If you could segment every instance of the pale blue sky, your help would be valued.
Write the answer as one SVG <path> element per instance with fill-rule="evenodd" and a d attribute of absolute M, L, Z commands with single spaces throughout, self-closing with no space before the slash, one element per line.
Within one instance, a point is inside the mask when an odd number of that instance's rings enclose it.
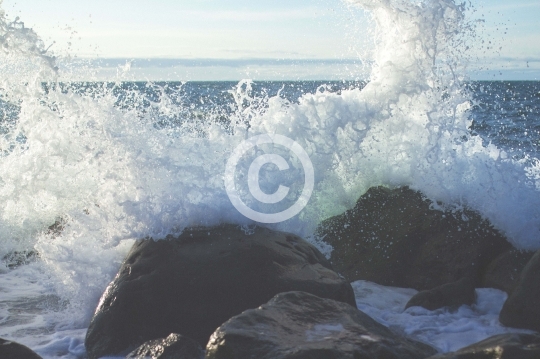
<path fill-rule="evenodd" d="M 83 1 L 45 0 L 3 0 L 3 8 L 11 19 L 18 15 L 26 26 L 34 28 L 47 45 L 55 42 L 52 48 L 56 53 L 76 55 L 80 57 L 125 58 L 236 59 L 270 58 L 277 59 L 356 59 L 358 50 L 368 41 L 366 17 L 358 10 L 352 13 L 341 0 L 278 0 L 266 1 L 240 0 L 101 0 Z M 540 67 L 540 0 L 520 0 L 513 2 L 498 0 L 473 1 L 477 10 L 475 16 L 483 16 L 486 21 L 482 37 L 503 47 L 499 54 L 493 53 L 481 54 L 492 71 L 484 71 L 475 75 L 480 78 L 494 76 L 539 79 Z M 231 77 L 244 77 L 245 71 L 236 69 Z M 252 75 L 265 69 L 250 66 Z M 188 79 L 197 79 L 199 75 L 182 73 Z M 302 72 L 303 64 L 287 70 Z M 350 61 L 340 66 L 351 68 Z M 202 69 L 207 75 L 213 71 Z M 500 69 L 504 75 L 497 75 Z"/>

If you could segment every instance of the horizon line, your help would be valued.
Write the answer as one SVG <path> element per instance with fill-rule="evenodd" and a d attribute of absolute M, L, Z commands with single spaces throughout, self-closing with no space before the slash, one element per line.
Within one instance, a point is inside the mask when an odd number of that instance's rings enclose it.
<path fill-rule="evenodd" d="M 284 66 L 310 64 L 311 65 L 335 65 L 342 64 L 359 65 L 363 63 L 360 59 L 346 58 L 266 58 L 249 57 L 243 58 L 166 58 L 116 57 L 74 57 L 76 58 L 65 59 L 72 63 L 77 61 L 94 63 L 103 66 L 122 66 L 128 64 L 132 66 L 140 68 L 157 66 L 162 67 L 184 66 L 189 67 L 223 66 L 228 67 L 236 67 L 250 65 L 279 65 Z M 65 60 L 60 57 L 60 61 Z"/>

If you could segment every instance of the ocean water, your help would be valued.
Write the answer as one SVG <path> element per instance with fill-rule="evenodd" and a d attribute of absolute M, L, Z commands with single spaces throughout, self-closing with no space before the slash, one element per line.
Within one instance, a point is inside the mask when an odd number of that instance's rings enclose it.
<path fill-rule="evenodd" d="M 374 26 L 369 78 L 364 81 L 268 82 L 123 82 L 118 77 L 106 82 L 92 81 L 94 70 L 88 69 L 88 82 L 70 82 L 70 73 L 57 65 L 59 60 L 48 55 L 37 33 L 1 16 L 0 21 L 0 256 L 3 260 L 0 276 L 0 336 L 26 344 L 46 358 L 84 358 L 84 334 L 100 296 L 135 239 L 149 236 L 158 239 L 192 226 L 232 222 L 248 230 L 254 223 L 238 213 L 229 200 L 224 187 L 225 166 L 231 153 L 243 140 L 259 134 L 274 133 L 292 138 L 306 150 L 314 168 L 314 192 L 304 211 L 287 221 L 266 226 L 301 235 L 329 255 L 331 248 L 312 234 L 320 221 L 352 207 L 359 196 L 373 186 L 409 186 L 452 209 L 471 207 L 490 220 L 517 248 L 540 249 L 540 82 L 473 82 L 467 77 L 468 47 L 474 38 L 474 22 L 466 17 L 467 9 L 449 0 L 431 1 L 415 4 L 405 0 L 375 1 L 353 1 L 372 13 Z M 441 351 L 453 350 L 507 329 L 498 326 L 496 318 L 504 299 L 504 293 L 481 288 L 476 306 L 459 308 L 458 312 L 401 310 L 411 289 L 385 289 L 369 283 L 354 284 L 360 308 L 383 323 L 436 346 Z M 251 208 L 263 212 L 277 212 L 295 203 L 303 189 L 304 169 L 293 153 L 278 146 L 263 146 L 245 154 L 237 166 L 237 188 Z M 281 203 L 265 204 L 250 196 L 245 176 L 254 157 L 263 153 L 279 153 L 291 167 L 285 172 L 269 166 L 262 169 L 261 187 L 272 193 L 282 183 L 291 189 Z"/>

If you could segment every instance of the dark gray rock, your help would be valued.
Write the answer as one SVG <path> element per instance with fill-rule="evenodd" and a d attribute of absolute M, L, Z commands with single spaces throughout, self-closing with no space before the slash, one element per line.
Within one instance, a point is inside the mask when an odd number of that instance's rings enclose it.
<path fill-rule="evenodd" d="M 396 334 L 364 313 L 346 304 L 329 299 L 325 299 L 303 292 L 280 293 L 267 303 L 256 309 L 248 310 L 228 320 L 213 333 L 206 347 L 206 359 L 346 359 L 419 359 L 435 354 L 436 350 L 427 345 Z"/>
<path fill-rule="evenodd" d="M 430 357 L 429 359 L 540 359 L 540 335 L 536 334 L 501 334 L 489 338 L 451 353 L 440 354 Z"/>
<path fill-rule="evenodd" d="M 333 271 L 331 265 L 316 248 L 299 237 L 286 233 L 256 227 L 250 236 L 236 226 L 224 225 L 219 227 L 187 229 L 180 237 L 157 241 L 149 240 L 138 241 L 133 247 L 121 267 L 120 271 L 105 291 L 87 332 L 85 343 L 90 358 L 113 354 L 127 353 L 148 340 L 165 337 L 170 333 L 177 333 L 191 337 L 204 346 L 215 329 L 225 321 L 247 309 L 258 307 L 280 292 L 300 290 L 347 303 L 352 306 L 356 305 L 351 285 Z"/>
<path fill-rule="evenodd" d="M 421 193 L 405 187 L 390 190 L 383 187 L 375 187 L 368 190 L 358 201 L 355 207 L 341 215 L 329 219 L 320 224 L 317 233 L 334 248 L 330 259 L 335 269 L 350 281 L 367 280 L 383 285 L 414 288 L 418 290 L 429 289 L 467 277 L 473 278 L 478 283 L 485 268 L 495 257 L 512 248 L 506 239 L 478 214 L 469 210 L 454 213 L 431 209 L 432 202 L 423 198 Z"/>
<path fill-rule="evenodd" d="M 496 257 L 488 266 L 483 276 L 481 287 L 496 288 L 504 291 L 509 294 L 511 293 L 517 284 L 522 270 L 534 254 L 534 251 L 521 251 L 517 249 L 512 249 Z"/>
<path fill-rule="evenodd" d="M 500 322 L 505 326 L 535 330 L 540 332 L 540 251 L 537 251 L 524 268 L 520 276 L 518 283 L 504 304 L 499 316 Z"/>
<path fill-rule="evenodd" d="M 34 262 L 40 258 L 38 251 L 33 250 L 23 250 L 19 251 L 14 251 L 7 254 L 3 256 L 2 261 L 8 269 L 14 269 L 21 266 Z M 45 234 L 51 235 L 54 237 L 58 237 L 61 233 L 66 223 L 66 221 L 62 218 L 60 218 L 55 221 L 55 223 L 49 226 Z"/>
<path fill-rule="evenodd" d="M 182 335 L 172 333 L 167 338 L 148 341 L 132 352 L 125 359 L 202 359 L 204 356 L 204 352 L 200 345 L 192 339 Z"/>
<path fill-rule="evenodd" d="M 37 252 L 33 250 L 17 251 L 11 252 L 5 255 L 2 260 L 9 269 L 14 269 L 20 266 L 29 264 L 37 260 L 39 256 Z"/>
<path fill-rule="evenodd" d="M 57 237 L 61 234 L 65 227 L 68 221 L 64 218 L 60 217 L 58 218 L 57 218 L 53 224 L 49 226 L 47 231 L 46 233 L 55 237 Z"/>
<path fill-rule="evenodd" d="M 33 351 L 27 347 L 21 344 L 11 341 L 0 338 L 0 358 L 5 359 L 42 359 L 42 357 L 37 354 Z"/>
<path fill-rule="evenodd" d="M 443 285 L 432 289 L 420 292 L 413 296 L 406 305 L 405 309 L 414 306 L 419 306 L 430 310 L 434 310 L 445 307 L 457 308 L 462 305 L 472 305 L 476 300 L 476 294 L 473 280 L 469 278 L 462 278 L 461 280 Z"/>

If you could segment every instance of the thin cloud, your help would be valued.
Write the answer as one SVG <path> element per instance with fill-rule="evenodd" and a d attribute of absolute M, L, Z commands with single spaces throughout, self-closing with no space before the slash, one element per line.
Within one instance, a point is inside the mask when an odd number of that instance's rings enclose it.
<path fill-rule="evenodd" d="M 319 9 L 315 7 L 308 7 L 304 8 L 271 10 L 265 11 L 237 10 L 239 11 L 202 11 L 192 10 L 183 12 L 183 15 L 193 19 L 207 20 L 211 20 L 253 22 L 267 22 L 283 20 L 287 20 L 310 19 L 319 17 L 323 15 L 323 12 Z"/>
<path fill-rule="evenodd" d="M 487 5 L 480 6 L 480 8 L 494 11 L 499 10 L 512 10 L 516 9 L 533 8 L 540 8 L 540 4 L 537 2 L 511 2 L 506 4 L 490 5 L 485 4 Z"/>
<path fill-rule="evenodd" d="M 205 58 L 197 59 L 167 59 L 165 58 L 143 59 L 111 58 L 109 59 L 81 59 L 80 62 L 84 64 L 92 64 L 104 67 L 114 67 L 123 66 L 127 63 L 130 63 L 132 68 L 148 68 L 157 67 L 161 68 L 182 67 L 230 67 L 235 68 L 249 66 L 295 66 L 306 65 L 319 66 L 342 65 L 356 65 L 362 62 L 356 59 L 286 59 L 264 58 L 223 59 L 209 59 Z"/>
<path fill-rule="evenodd" d="M 527 62 L 531 63 L 536 62 L 540 62 L 540 57 L 499 57 L 501 58 L 497 58 L 502 61 L 515 62 Z"/>

